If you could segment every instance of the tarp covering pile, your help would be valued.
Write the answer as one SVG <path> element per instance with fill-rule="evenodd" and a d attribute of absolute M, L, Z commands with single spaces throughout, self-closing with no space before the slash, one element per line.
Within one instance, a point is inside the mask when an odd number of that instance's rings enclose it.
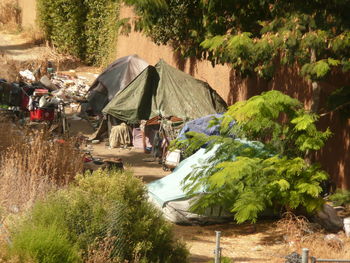
<path fill-rule="evenodd" d="M 205 134 L 209 136 L 215 135 L 219 135 L 220 133 L 220 126 L 218 125 L 214 125 L 210 127 L 210 122 L 215 118 L 220 118 L 224 115 L 219 113 L 220 114 L 214 114 L 206 116 L 187 122 L 182 129 L 179 134 L 177 138 L 180 139 L 186 139 L 186 133 L 191 131 L 200 133 Z"/>
<path fill-rule="evenodd" d="M 196 198 L 189 199 L 183 189 L 183 181 L 187 175 L 189 175 L 193 170 L 193 166 L 201 167 L 205 167 L 209 159 L 214 156 L 217 149 L 217 147 L 215 147 L 208 152 L 203 148 L 199 149 L 196 153 L 181 162 L 179 166 L 173 171 L 173 173 L 163 178 L 148 184 L 148 193 L 151 201 L 162 211 L 165 218 L 175 223 L 184 224 L 202 223 L 202 224 L 225 221 L 233 216 L 221 211 L 220 207 L 215 207 L 209 210 L 203 215 L 201 215 L 190 212 L 190 208 L 192 203 Z M 204 189 L 197 191 L 198 195 L 205 193 Z"/>
<path fill-rule="evenodd" d="M 155 67 L 149 66 L 123 90 L 114 97 L 103 110 L 103 113 L 108 114 L 120 120 L 130 123 L 136 123 L 142 120 L 147 120 L 157 116 L 168 117 L 175 116 L 185 120 L 195 119 L 200 117 L 225 111 L 227 106 L 223 99 L 206 83 L 191 76 L 169 65 L 161 59 Z"/>
<path fill-rule="evenodd" d="M 101 113 L 102 110 L 107 104 L 118 92 L 122 90 L 135 78 L 149 65 L 147 62 L 135 55 L 130 56 L 122 57 L 111 64 L 102 72 L 92 85 L 90 89 L 90 93 L 88 99 L 89 103 L 92 108 L 93 112 L 97 113 Z"/>

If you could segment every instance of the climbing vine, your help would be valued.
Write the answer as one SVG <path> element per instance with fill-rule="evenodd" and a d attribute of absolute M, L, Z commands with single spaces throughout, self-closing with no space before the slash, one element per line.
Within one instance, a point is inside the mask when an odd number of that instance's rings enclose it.
<path fill-rule="evenodd" d="M 119 0 L 38 0 L 38 16 L 39 24 L 43 30 L 48 40 L 61 52 L 73 55 L 81 59 L 88 64 L 99 65 L 105 65 L 112 59 L 116 49 L 115 49 L 117 37 L 119 12 Z"/>

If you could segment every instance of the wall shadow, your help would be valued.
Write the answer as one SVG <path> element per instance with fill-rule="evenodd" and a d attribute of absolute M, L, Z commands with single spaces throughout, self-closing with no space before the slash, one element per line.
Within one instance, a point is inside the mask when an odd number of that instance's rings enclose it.
<path fill-rule="evenodd" d="M 176 64 L 177 68 L 183 71 L 185 71 L 186 63 L 187 62 L 185 58 L 182 56 L 180 51 L 177 51 L 173 53 L 173 58 Z"/>
<path fill-rule="evenodd" d="M 226 100 L 228 105 L 231 105 L 238 101 L 246 100 L 253 96 L 261 94 L 263 92 L 268 90 L 268 81 L 258 77 L 256 74 L 252 74 L 251 76 L 244 78 L 237 74 L 233 68 L 230 71 L 229 82 L 230 88 L 228 96 Z"/>
<path fill-rule="evenodd" d="M 301 76 L 298 66 L 283 66 L 277 65 L 277 70 L 274 77 L 269 81 L 264 80 L 254 75 L 247 78 L 243 78 L 236 74 L 234 70 L 230 70 L 230 90 L 227 99 L 228 105 L 232 105 L 237 101 L 245 100 L 262 92 L 270 90 L 278 90 L 300 101 L 304 104 L 306 109 L 310 109 L 312 98 L 312 90 L 311 83 Z M 323 169 L 328 172 L 332 181 L 338 187 L 346 189 L 350 189 L 350 119 L 346 119 L 342 118 L 338 111 L 321 117 L 318 123 L 318 127 L 324 131 L 329 127 L 334 135 L 326 142 L 324 147 L 314 155 L 313 159 L 320 164 Z M 334 73 L 326 79 L 319 83 L 321 87 L 320 100 L 320 114 L 327 112 L 327 99 L 333 91 L 343 86 L 350 86 L 350 75 L 339 71 Z"/>
<path fill-rule="evenodd" d="M 175 62 L 177 68 L 181 70 L 182 71 L 186 72 L 193 76 L 194 76 L 196 72 L 198 59 L 196 57 L 184 58 L 181 53 L 180 51 L 177 51 L 173 53 L 173 58 Z M 187 65 L 188 63 L 188 67 Z M 188 68 L 188 72 L 187 70 Z"/>

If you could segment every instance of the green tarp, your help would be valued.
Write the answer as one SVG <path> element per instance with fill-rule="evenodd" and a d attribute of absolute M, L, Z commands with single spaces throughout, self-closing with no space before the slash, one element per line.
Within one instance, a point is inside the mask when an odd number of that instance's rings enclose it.
<path fill-rule="evenodd" d="M 156 116 L 168 117 L 175 116 L 186 120 L 199 118 L 199 117 L 226 111 L 227 106 L 223 99 L 205 82 L 198 80 L 187 74 L 169 65 L 161 59 L 155 67 L 149 66 L 123 90 L 115 96 L 103 110 L 103 112 L 123 121 L 130 123 L 135 123 L 141 120 L 147 120 Z"/>

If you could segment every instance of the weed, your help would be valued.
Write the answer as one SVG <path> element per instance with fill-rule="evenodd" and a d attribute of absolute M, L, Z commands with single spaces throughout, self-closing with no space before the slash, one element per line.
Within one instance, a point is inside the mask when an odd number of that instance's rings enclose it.
<path fill-rule="evenodd" d="M 62 262 L 73 263 L 80 262 L 79 250 L 69 241 L 66 234 L 64 233 L 54 225 L 45 226 L 39 225 L 37 226 L 32 226 L 24 229 L 16 235 L 14 237 L 11 250 L 15 251 L 16 255 L 22 260 L 33 259 L 37 262 L 48 263 Z"/>
<path fill-rule="evenodd" d="M 19 29 L 21 22 L 21 10 L 16 0 L 2 0 L 0 3 L 0 27 L 1 29 L 5 29 L 11 31 L 16 31 Z"/>
<path fill-rule="evenodd" d="M 17 212 L 27 208 L 31 207 L 35 200 L 43 197 L 50 191 L 58 187 L 63 187 L 73 180 L 76 173 L 81 172 L 83 164 L 82 161 L 82 156 L 74 147 L 74 143 L 70 141 L 63 143 L 59 143 L 49 140 L 47 133 L 43 132 L 36 132 L 29 134 L 25 134 L 19 135 L 19 140 L 11 146 L 1 155 L 0 162 L 0 206 L 1 206 L 12 212 Z"/>
<path fill-rule="evenodd" d="M 288 254 L 295 251 L 301 252 L 302 248 L 308 248 L 310 251 L 310 256 L 313 256 L 317 258 L 336 259 L 350 259 L 350 241 L 346 237 L 344 233 L 338 233 L 336 236 L 337 240 L 342 240 L 340 241 L 330 242 L 325 239 L 325 233 L 316 225 L 311 223 L 304 217 L 296 216 L 291 213 L 287 213 L 284 218 L 277 222 L 277 227 L 283 231 L 285 239 L 288 243 L 284 250 L 284 254 Z"/>
<path fill-rule="evenodd" d="M 350 205 L 350 191 L 338 189 L 335 193 L 330 196 L 329 199 L 335 203 L 335 205 Z"/>

